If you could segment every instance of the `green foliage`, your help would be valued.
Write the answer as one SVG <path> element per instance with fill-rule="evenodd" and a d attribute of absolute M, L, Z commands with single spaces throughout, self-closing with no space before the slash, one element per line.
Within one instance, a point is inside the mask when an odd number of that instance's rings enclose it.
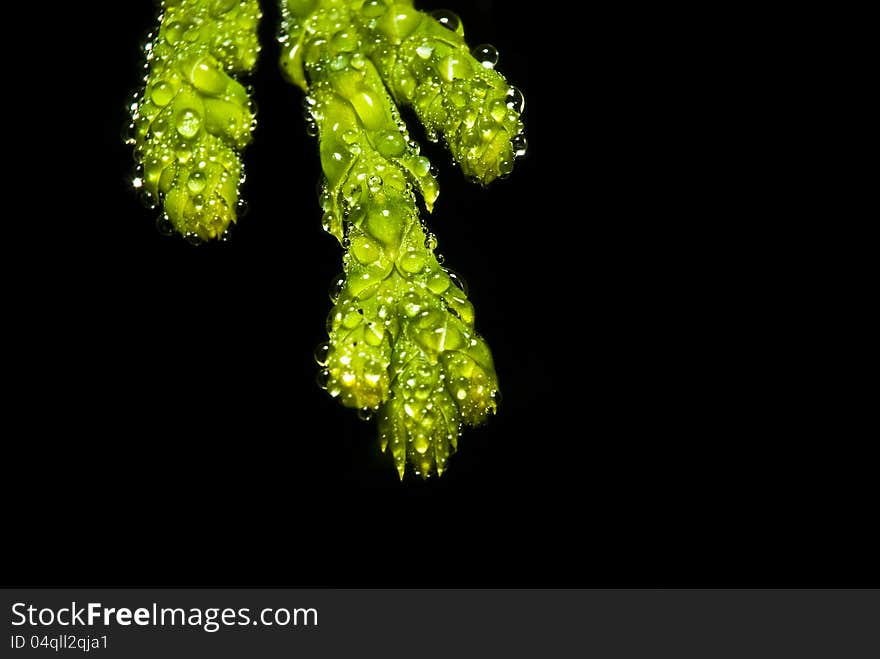
<path fill-rule="evenodd" d="M 257 0 L 167 0 L 163 2 L 159 31 L 147 46 L 148 73 L 144 92 L 132 109 L 132 143 L 143 169 L 143 174 L 135 179 L 135 187 L 141 187 L 163 207 L 166 219 L 176 231 L 195 240 L 219 239 L 236 217 L 240 181 L 243 174 L 240 151 L 250 140 L 254 122 L 254 114 L 247 91 L 231 74 L 253 70 L 258 54 L 257 28 L 260 15 Z"/>
<path fill-rule="evenodd" d="M 442 138 L 467 177 L 484 185 L 511 172 L 515 158 L 525 152 L 521 118 L 523 96 L 494 69 L 498 53 L 490 46 L 467 47 L 459 19 L 449 12 L 423 13 L 409 1 L 363 0 L 282 0 L 281 66 L 288 78 L 306 92 L 310 133 L 317 135 L 324 178 L 321 197 L 323 227 L 344 246 L 343 273 L 333 291 L 334 304 L 327 321 L 329 341 L 316 352 L 323 387 L 345 405 L 377 418 L 381 448 L 391 452 L 401 479 L 408 463 L 421 478 L 445 471 L 463 426 L 479 424 L 497 410 L 498 384 L 489 347 L 474 329 L 475 312 L 460 278 L 437 262 L 436 239 L 420 219 L 416 193 L 430 212 L 440 192 L 435 177 L 399 114 L 398 105 L 411 106 L 432 140 Z M 164 203 L 166 213 L 179 232 L 209 238 L 220 236 L 234 216 L 240 161 L 237 151 L 249 141 L 252 118 L 245 90 L 226 73 L 252 67 L 256 54 L 256 2 L 164 2 L 165 13 L 151 54 L 147 90 L 135 111 L 136 145 L 144 160 L 143 186 Z M 185 38 L 195 28 L 197 38 Z"/>

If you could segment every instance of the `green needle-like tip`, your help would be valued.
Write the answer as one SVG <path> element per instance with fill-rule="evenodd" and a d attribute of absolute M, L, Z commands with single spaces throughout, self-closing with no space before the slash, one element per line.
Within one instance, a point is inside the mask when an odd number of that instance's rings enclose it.
<path fill-rule="evenodd" d="M 493 68 L 498 55 L 487 45 L 470 52 L 457 19 L 451 12 L 430 16 L 414 9 L 412 3 L 377 0 L 282 0 L 281 66 L 291 81 L 306 90 L 309 120 L 317 131 L 325 181 L 321 198 L 324 228 L 345 247 L 344 271 L 331 294 L 334 304 L 326 322 L 330 341 L 317 351 L 322 386 L 345 405 L 377 415 L 381 449 L 390 451 L 401 479 L 408 465 L 422 478 L 445 472 L 463 425 L 478 425 L 497 409 L 498 384 L 489 347 L 474 329 L 474 311 L 460 278 L 440 265 L 435 254 L 437 240 L 421 223 L 414 193 L 419 191 L 429 212 L 440 193 L 429 162 L 410 138 L 394 101 L 411 105 L 430 134 L 441 134 L 466 175 L 484 184 L 509 173 L 525 146 L 521 131 L 521 95 Z"/>
<path fill-rule="evenodd" d="M 257 27 L 261 15 L 257 0 L 165 0 L 162 4 L 158 33 L 146 45 L 147 72 L 145 89 L 132 108 L 132 144 L 141 169 L 132 184 L 146 191 L 153 201 L 162 205 L 165 217 L 177 232 L 194 239 L 206 240 L 220 238 L 235 219 L 243 171 L 240 152 L 250 141 L 255 121 L 253 108 L 247 91 L 231 74 L 252 71 L 258 55 Z"/>

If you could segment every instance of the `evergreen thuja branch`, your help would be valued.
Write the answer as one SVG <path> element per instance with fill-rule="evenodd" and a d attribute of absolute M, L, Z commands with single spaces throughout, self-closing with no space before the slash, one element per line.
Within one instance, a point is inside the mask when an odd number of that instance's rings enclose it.
<path fill-rule="evenodd" d="M 140 171 L 133 184 L 144 190 L 153 203 L 162 205 L 161 223 L 194 241 L 220 238 L 235 220 L 243 171 L 240 152 L 249 142 L 254 125 L 254 111 L 247 91 L 231 74 L 252 71 L 259 51 L 257 28 L 261 14 L 257 0 L 163 0 L 158 31 L 146 46 L 148 71 L 143 92 L 133 105 L 130 144 L 134 145 Z"/>
<path fill-rule="evenodd" d="M 377 418 L 381 450 L 390 450 L 401 479 L 408 465 L 421 477 L 444 473 L 463 426 L 478 425 L 497 410 L 498 383 L 489 346 L 475 330 L 475 314 L 462 280 L 437 260 L 437 240 L 420 219 L 417 193 L 430 213 L 440 192 L 432 168 L 399 115 L 398 104 L 411 107 L 433 140 L 442 137 L 466 177 L 484 185 L 511 172 L 516 157 L 523 154 L 522 96 L 495 68 L 498 53 L 489 45 L 468 49 L 459 19 L 448 10 L 427 14 L 415 9 L 411 0 L 281 0 L 281 67 L 289 79 L 304 90 L 310 134 L 317 135 L 323 176 L 321 199 L 323 227 L 344 246 L 343 271 L 331 294 L 334 305 L 327 319 L 328 340 L 316 352 L 322 386 L 345 405 Z M 242 168 L 240 153 L 250 140 L 255 118 L 247 90 L 231 75 L 252 70 L 259 50 L 256 31 L 261 12 L 255 0 L 163 0 L 158 33 L 147 46 L 145 89 L 132 106 L 131 143 L 142 170 L 132 182 L 163 208 L 165 227 L 197 241 L 222 237 L 235 219 Z"/>
<path fill-rule="evenodd" d="M 439 193 L 429 162 L 410 138 L 391 93 L 411 105 L 430 132 L 440 132 L 466 175 L 484 184 L 511 171 L 516 152 L 524 149 L 518 94 L 499 73 L 470 54 L 450 13 L 435 18 L 414 9 L 411 2 L 386 3 L 381 0 L 282 0 L 282 66 L 290 80 L 307 90 L 306 107 L 318 139 L 324 182 L 322 200 L 324 226 L 345 248 L 343 276 L 337 281 L 327 327 L 330 340 L 317 351 L 323 386 L 346 406 L 377 414 L 381 449 L 390 449 L 401 479 L 408 463 L 422 478 L 445 470 L 463 425 L 477 425 L 496 410 L 498 384 L 488 344 L 474 330 L 474 310 L 457 278 L 440 266 L 435 254 L 436 240 L 421 224 L 415 194 L 418 190 L 430 211 Z"/>

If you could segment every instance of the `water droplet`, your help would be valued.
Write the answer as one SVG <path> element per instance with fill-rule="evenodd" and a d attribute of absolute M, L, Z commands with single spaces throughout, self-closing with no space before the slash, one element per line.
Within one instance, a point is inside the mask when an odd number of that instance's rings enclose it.
<path fill-rule="evenodd" d="M 165 237 L 173 235 L 175 232 L 175 228 L 168 215 L 162 212 L 156 219 L 156 227 L 158 232 Z"/>
<path fill-rule="evenodd" d="M 430 291 L 438 295 L 447 290 L 450 286 L 450 280 L 441 272 L 436 271 L 428 277 L 427 286 Z"/>
<path fill-rule="evenodd" d="M 387 9 L 385 2 L 382 0 L 369 0 L 362 5 L 361 11 L 367 18 L 375 18 L 384 14 Z"/>
<path fill-rule="evenodd" d="M 511 138 L 511 143 L 514 153 L 515 157 L 521 157 L 525 156 L 527 149 L 527 140 L 524 135 L 521 133 Z"/>
<path fill-rule="evenodd" d="M 498 162 L 499 178 L 505 178 L 513 171 L 514 167 L 514 163 L 513 159 L 505 156 L 501 156 Z"/>
<path fill-rule="evenodd" d="M 418 177 L 423 177 L 430 172 L 431 163 L 425 156 L 418 156 L 411 160 L 411 167 L 414 174 Z"/>
<path fill-rule="evenodd" d="M 323 230 L 328 233 L 332 233 L 338 226 L 338 222 L 335 214 L 331 211 L 326 211 L 322 216 L 321 222 Z"/>
<path fill-rule="evenodd" d="M 374 412 L 372 409 L 366 407 L 358 410 L 357 415 L 360 420 L 369 422 L 373 418 Z"/>
<path fill-rule="evenodd" d="M 432 251 L 436 249 L 438 245 L 438 241 L 434 233 L 429 233 L 426 237 L 424 244 L 425 248 Z"/>
<path fill-rule="evenodd" d="M 185 109 L 177 115 L 176 122 L 177 131 L 185 138 L 192 138 L 200 131 L 202 122 L 201 117 L 195 110 L 189 109 Z"/>
<path fill-rule="evenodd" d="M 329 68 L 333 71 L 340 71 L 344 69 L 348 66 L 349 60 L 349 56 L 345 53 L 340 53 L 329 62 Z"/>
<path fill-rule="evenodd" d="M 382 155 L 386 157 L 399 157 L 406 151 L 406 141 L 403 135 L 397 130 L 390 130 L 379 136 L 375 143 L 377 151 Z"/>
<path fill-rule="evenodd" d="M 331 44 L 337 51 L 344 52 L 353 52 L 358 50 L 360 43 L 356 32 L 352 30 L 342 30 L 334 34 L 331 40 Z"/>
<path fill-rule="evenodd" d="M 306 122 L 306 134 L 311 137 L 316 137 L 319 132 L 318 124 L 314 120 L 310 120 Z"/>
<path fill-rule="evenodd" d="M 336 303 L 345 287 L 346 278 L 344 273 L 339 273 L 332 281 L 329 293 L 331 301 L 335 304 Z"/>
<path fill-rule="evenodd" d="M 497 49 L 490 44 L 483 44 L 475 47 L 471 52 L 474 58 L 486 69 L 494 69 L 498 62 L 499 56 Z"/>
<path fill-rule="evenodd" d="M 354 53 L 350 56 L 349 61 L 350 65 L 355 69 L 360 70 L 364 68 L 366 62 L 366 58 L 360 53 Z"/>
<path fill-rule="evenodd" d="M 459 274 L 452 270 L 447 268 L 444 268 L 451 281 L 466 295 L 468 294 L 468 287 L 466 281 Z"/>
<path fill-rule="evenodd" d="M 429 59 L 433 51 L 433 47 L 426 43 L 423 43 L 416 48 L 416 52 L 419 57 L 423 59 Z"/>
<path fill-rule="evenodd" d="M 325 328 L 328 334 L 332 333 L 334 329 L 334 325 L 342 320 L 342 314 L 335 309 L 331 309 L 326 318 L 325 323 Z"/>
<path fill-rule="evenodd" d="M 347 211 L 347 221 L 358 228 L 362 223 L 367 214 L 364 206 L 360 204 L 356 204 Z"/>
<path fill-rule="evenodd" d="M 174 45 L 181 37 L 186 28 L 186 27 L 181 21 L 172 21 L 167 27 L 164 33 L 166 41 L 171 45 Z"/>
<path fill-rule="evenodd" d="M 168 122 L 164 116 L 158 116 L 152 123 L 150 127 L 150 135 L 153 137 L 160 137 L 166 133 L 168 126 Z"/>
<path fill-rule="evenodd" d="M 129 122 L 123 126 L 122 132 L 121 136 L 123 141 L 126 145 L 133 145 L 136 143 L 137 135 L 137 128 L 134 122 Z"/>
<path fill-rule="evenodd" d="M 317 372 L 316 379 L 316 383 L 322 390 L 327 390 L 330 378 L 330 373 L 328 369 L 323 369 Z"/>
<path fill-rule="evenodd" d="M 359 262 L 365 265 L 375 262 L 379 258 L 380 252 L 377 244 L 365 237 L 353 241 L 352 253 Z"/>
<path fill-rule="evenodd" d="M 443 254 L 439 253 L 435 253 L 435 258 L 438 263 L 438 264 L 442 265 L 445 261 L 445 257 Z"/>
<path fill-rule="evenodd" d="M 501 391 L 496 389 L 491 392 L 491 396 L 494 401 L 495 401 L 496 405 L 500 405 L 501 404 L 503 399 Z"/>
<path fill-rule="evenodd" d="M 203 191 L 207 183 L 207 175 L 202 171 L 195 171 L 190 176 L 187 182 L 187 187 L 192 193 L 197 194 Z"/>
<path fill-rule="evenodd" d="M 330 346 L 328 342 L 325 342 L 318 345 L 315 349 L 314 354 L 314 358 L 317 364 L 321 366 L 326 366 L 328 362 Z"/>
<path fill-rule="evenodd" d="M 423 251 L 410 248 L 400 256 L 399 261 L 400 267 L 406 272 L 413 274 L 421 272 L 425 265 L 425 255 Z"/>
<path fill-rule="evenodd" d="M 489 110 L 490 115 L 496 122 L 501 123 L 503 122 L 508 112 L 508 110 L 505 100 L 497 99 L 491 103 Z"/>
<path fill-rule="evenodd" d="M 378 192 L 381 188 L 383 182 L 380 176 L 374 175 L 368 179 L 368 184 L 370 191 L 374 193 Z"/>
<path fill-rule="evenodd" d="M 348 329 L 353 329 L 361 324 L 364 320 L 362 310 L 356 310 L 352 307 L 349 307 L 346 312 L 342 320 L 342 325 Z M 356 341 L 353 345 L 357 345 Z"/>
<path fill-rule="evenodd" d="M 508 91 L 506 98 L 506 105 L 520 114 L 524 111 L 525 103 L 525 98 L 521 91 L 515 87 L 511 87 Z"/>
<path fill-rule="evenodd" d="M 222 95 L 227 89 L 227 78 L 223 72 L 218 69 L 215 63 L 212 59 L 205 57 L 198 61 L 192 68 L 187 71 L 187 76 L 196 89 L 209 95 L 218 96 Z"/>
<path fill-rule="evenodd" d="M 151 101 L 159 106 L 165 106 L 172 100 L 176 92 L 174 88 L 167 81 L 158 81 L 153 87 L 150 94 Z"/>
<path fill-rule="evenodd" d="M 459 17 L 453 11 L 446 9 L 440 9 L 430 12 L 430 15 L 442 25 L 453 32 L 458 31 L 461 23 Z"/>

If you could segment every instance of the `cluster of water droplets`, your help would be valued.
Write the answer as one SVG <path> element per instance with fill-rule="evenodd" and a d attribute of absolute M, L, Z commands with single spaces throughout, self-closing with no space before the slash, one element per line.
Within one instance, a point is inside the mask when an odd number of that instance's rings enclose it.
<path fill-rule="evenodd" d="M 151 208 L 163 206 L 156 225 L 162 233 L 181 233 L 192 242 L 227 238 L 229 226 L 245 209 L 238 192 L 245 175 L 239 152 L 250 140 L 255 124 L 255 112 L 250 91 L 233 78 L 230 74 L 252 70 L 258 55 L 257 27 L 261 15 L 256 0 L 238 2 L 227 0 L 166 0 L 159 18 L 160 26 L 156 36 L 151 35 L 145 47 L 145 89 L 133 99 L 126 142 L 133 146 L 137 168 L 131 184 Z"/>

